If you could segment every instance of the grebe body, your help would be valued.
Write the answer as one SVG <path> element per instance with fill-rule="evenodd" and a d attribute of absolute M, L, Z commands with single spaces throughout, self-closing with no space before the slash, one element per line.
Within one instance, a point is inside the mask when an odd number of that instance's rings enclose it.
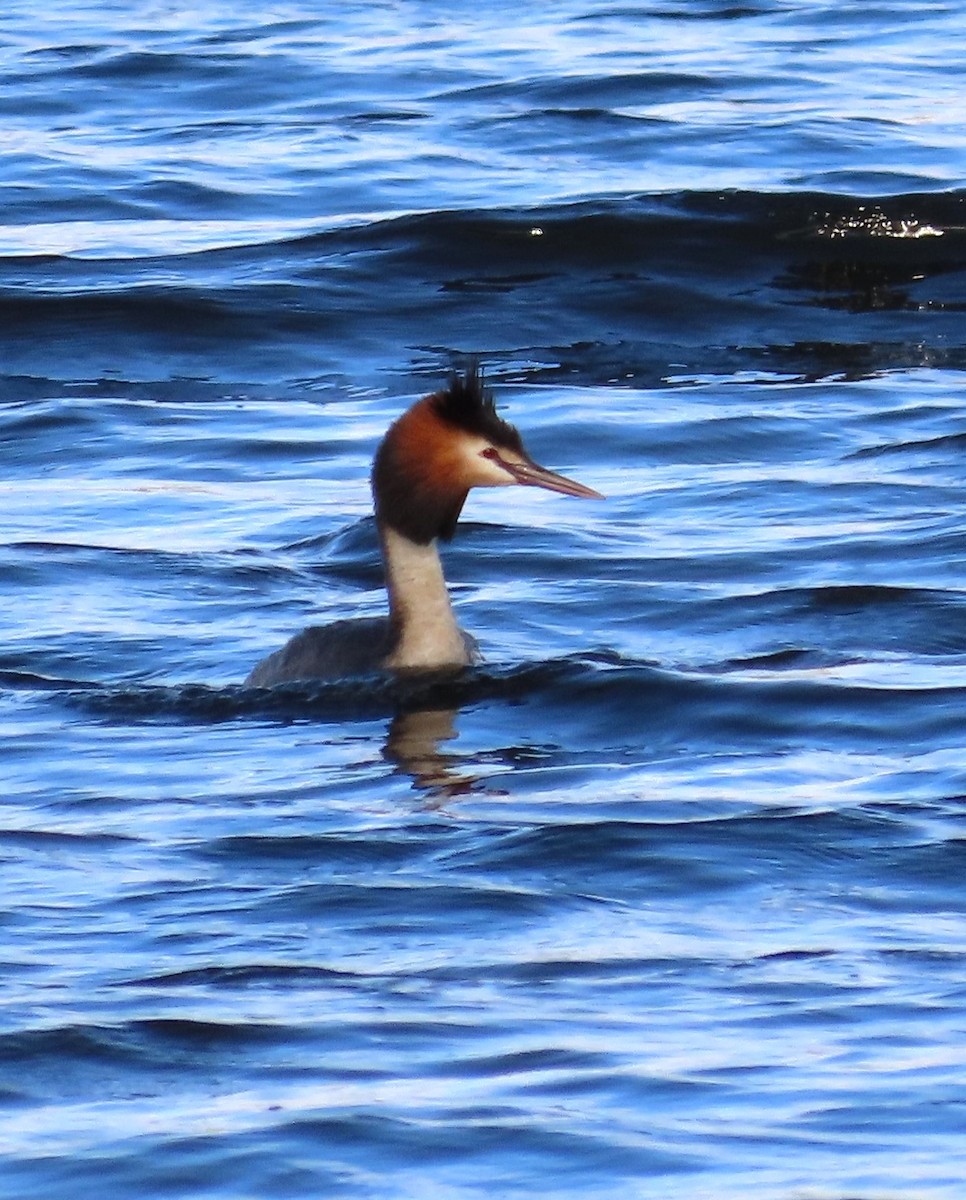
<path fill-rule="evenodd" d="M 520 485 L 538 487 L 576 497 L 601 498 L 599 492 L 538 465 L 528 455 L 517 430 L 499 417 L 476 368 L 454 377 L 447 388 L 419 400 L 391 425 L 376 453 L 372 473 L 372 488 L 389 601 L 388 617 L 344 620 L 304 630 L 254 668 L 245 683 L 264 688 L 291 681 L 336 679 L 378 671 L 437 670 L 462 667 L 480 659 L 475 640 L 458 626 L 453 612 L 438 551 L 438 541 L 451 539 L 470 488 Z"/>

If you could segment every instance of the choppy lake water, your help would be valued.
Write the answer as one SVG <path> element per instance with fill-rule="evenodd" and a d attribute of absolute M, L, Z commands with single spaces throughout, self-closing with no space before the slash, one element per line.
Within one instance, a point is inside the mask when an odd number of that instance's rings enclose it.
<path fill-rule="evenodd" d="M 966 1175 L 966 631 L 964 14 L 956 4 L 712 3 L 316 5 L 76 5 L 8 5 L 0 22 L 0 491 L 0 758 L 3 945 L 0 993 L 0 1196 L 45 1199 L 581 1196 L 705 1200 L 959 1200 Z M 258 693 L 240 684 L 255 661 L 304 625 L 382 609 L 384 593 L 366 480 L 372 452 L 388 422 L 467 354 L 480 357 L 499 404 L 538 459 L 605 492 L 604 504 L 529 492 L 473 494 L 445 562 L 462 623 L 480 639 L 486 662 L 455 681 L 356 680 Z"/>

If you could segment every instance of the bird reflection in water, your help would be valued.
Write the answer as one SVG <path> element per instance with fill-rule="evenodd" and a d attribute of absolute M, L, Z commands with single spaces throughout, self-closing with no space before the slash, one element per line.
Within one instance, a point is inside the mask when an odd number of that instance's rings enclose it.
<path fill-rule="evenodd" d="M 458 710 L 453 708 L 400 711 L 391 721 L 384 750 L 385 759 L 396 764 L 400 772 L 411 777 L 414 788 L 424 793 L 428 799 L 440 803 L 481 789 L 481 777 L 465 772 L 465 763 L 456 755 L 443 752 L 442 745 L 456 739 L 455 719 Z"/>

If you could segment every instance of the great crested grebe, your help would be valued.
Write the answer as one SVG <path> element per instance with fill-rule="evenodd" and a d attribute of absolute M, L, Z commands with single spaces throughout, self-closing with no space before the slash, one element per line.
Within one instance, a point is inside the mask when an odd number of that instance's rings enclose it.
<path fill-rule="evenodd" d="M 416 402 L 391 425 L 373 458 L 372 488 L 389 600 L 389 617 L 341 620 L 327 626 L 307 628 L 255 666 L 245 682 L 250 686 L 267 687 L 290 681 L 342 678 L 382 670 L 398 671 L 455 668 L 480 660 L 475 640 L 456 625 L 437 547 L 437 539 L 450 540 L 470 488 L 511 485 L 534 486 L 577 497 L 604 498 L 595 490 L 541 467 L 530 458 L 516 429 L 498 416 L 492 399 L 484 390 L 476 367 L 452 378 L 448 387 Z"/>

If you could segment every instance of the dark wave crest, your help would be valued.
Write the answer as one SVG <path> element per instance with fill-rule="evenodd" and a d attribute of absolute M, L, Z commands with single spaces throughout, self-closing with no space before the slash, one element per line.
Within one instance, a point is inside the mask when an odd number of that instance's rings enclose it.
<path fill-rule="evenodd" d="M 91 687 L 69 691 L 67 702 L 116 723 L 210 723 L 261 720 L 329 723 L 432 711 L 452 711 L 491 702 L 525 706 L 540 713 L 540 722 L 557 723 L 573 744 L 633 745 L 638 741 L 712 746 L 768 743 L 788 739 L 817 743 L 876 743 L 884 738 L 941 739 L 958 726 L 966 712 L 966 686 L 864 683 L 828 676 L 829 663 L 817 655 L 787 653 L 727 664 L 714 671 L 680 672 L 606 655 L 573 657 L 505 669 L 477 668 L 455 676 L 372 677 L 321 684 L 294 684 L 266 690 L 202 685 Z"/>
<path fill-rule="evenodd" d="M 31 266 L 11 257 L 0 262 L 0 313 L 11 344 L 6 373 L 37 376 L 50 371 L 50 356 L 37 348 L 55 339 L 73 366 L 84 365 L 95 376 L 109 345 L 148 379 L 169 374 L 285 386 L 330 373 L 364 377 L 400 347 L 408 348 L 413 370 L 437 373 L 455 350 L 479 354 L 496 373 L 587 382 L 632 379 L 645 384 L 669 377 L 754 369 L 811 377 L 858 377 L 886 369 L 966 365 L 960 317 L 966 302 L 966 192 L 862 198 L 820 193 L 687 193 L 610 198 L 544 208 L 435 212 L 372 222 L 295 238 L 174 256 L 87 261 L 50 257 Z"/>

